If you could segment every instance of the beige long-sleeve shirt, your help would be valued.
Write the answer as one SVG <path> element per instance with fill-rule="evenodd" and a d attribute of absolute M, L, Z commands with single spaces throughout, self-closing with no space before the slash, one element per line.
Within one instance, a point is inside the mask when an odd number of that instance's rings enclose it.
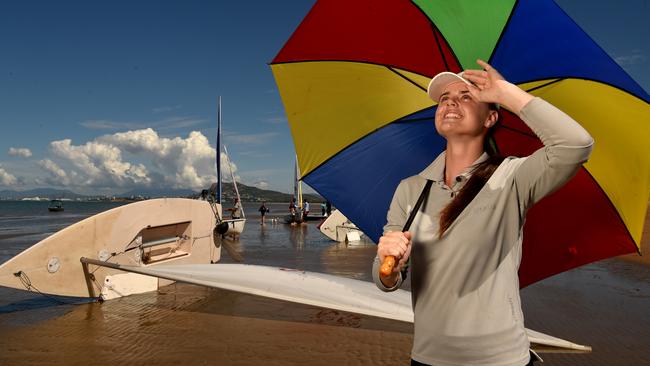
<path fill-rule="evenodd" d="M 434 181 L 428 200 L 417 215 L 411 227 L 413 245 L 411 254 L 412 294 L 415 322 L 412 358 L 423 363 L 435 365 L 525 365 L 529 359 L 529 343 L 525 331 L 519 293 L 518 271 L 521 258 L 523 228 L 527 210 L 535 203 L 567 182 L 588 158 L 592 150 L 593 139 L 582 127 L 567 115 L 542 99 L 535 98 L 522 109 L 520 116 L 546 146 L 525 158 L 508 157 L 502 162 L 483 188 L 458 217 L 442 237 L 438 238 L 439 214 L 470 176 L 468 171 L 457 177 L 453 186 L 449 188 L 444 181 L 445 154 L 439 155 L 432 164 L 419 174 L 403 180 L 397 188 L 388 212 L 384 232 L 401 230 L 427 179 Z M 373 274 L 377 286 L 384 291 L 395 290 L 401 283 L 401 279 L 394 288 L 387 289 L 378 278 L 378 259 L 374 259 Z M 474 163 L 478 163 L 488 158 L 485 153 Z"/>

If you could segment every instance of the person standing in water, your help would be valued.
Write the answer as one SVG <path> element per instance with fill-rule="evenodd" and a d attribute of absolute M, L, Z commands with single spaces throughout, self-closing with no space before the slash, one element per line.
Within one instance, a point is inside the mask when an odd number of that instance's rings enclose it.
<path fill-rule="evenodd" d="M 304 201 L 303 212 L 303 221 L 306 221 L 310 210 L 310 205 L 308 201 L 306 200 Z"/>
<path fill-rule="evenodd" d="M 258 210 L 259 211 L 261 216 L 260 219 L 260 223 L 262 226 L 265 222 L 265 217 L 267 212 L 269 212 L 269 210 L 265 205 L 265 201 L 263 201 L 262 204 Z"/>
<path fill-rule="evenodd" d="M 541 99 L 536 98 L 507 81 L 490 64 L 477 60 L 483 70 L 468 70 L 460 74 L 445 72 L 433 77 L 428 89 L 429 96 L 438 103 L 435 117 L 435 129 L 447 142 L 446 149 L 422 172 L 400 182 L 391 202 L 383 235 L 380 239 L 373 267 L 373 279 L 381 290 L 392 291 L 400 287 L 410 263 L 414 317 L 414 340 L 411 356 L 413 365 L 505 365 L 520 366 L 531 364 L 534 359 L 525 330 L 519 291 L 518 271 L 522 253 L 523 227 L 527 211 L 543 197 L 558 189 L 574 176 L 592 152 L 593 139 L 580 125 L 563 112 Z M 499 122 L 499 105 L 520 116 L 545 145 L 528 157 L 502 157 L 490 148 L 489 139 Z M 429 195 L 415 217 L 409 233 L 401 231 L 427 181 L 431 181 Z M 379 273 L 380 265 L 387 255 L 397 259 L 397 265 L 386 275 Z"/>

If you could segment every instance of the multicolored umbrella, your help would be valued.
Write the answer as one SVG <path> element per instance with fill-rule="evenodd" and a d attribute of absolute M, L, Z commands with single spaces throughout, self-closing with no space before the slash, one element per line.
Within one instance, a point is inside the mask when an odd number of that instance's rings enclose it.
<path fill-rule="evenodd" d="M 320 0 L 312 9 L 273 61 L 271 67 L 280 91 L 292 133 L 304 181 L 329 200 L 376 242 L 381 234 L 390 200 L 400 180 L 420 172 L 444 149 L 445 142 L 435 131 L 433 120 L 436 107 L 427 95 L 426 88 L 431 77 L 444 70 L 456 72 L 469 68 L 477 68 L 476 58 L 487 60 L 510 81 L 562 109 L 585 127 L 597 141 L 591 159 L 565 187 L 541 201 L 529 212 L 525 228 L 524 256 L 520 270 L 520 279 L 523 286 L 577 266 L 601 259 L 638 250 L 650 192 L 650 96 L 551 0 L 490 1 Z M 502 155 L 524 156 L 543 146 L 529 128 L 513 114 L 503 110 L 503 124 L 494 137 Z"/>

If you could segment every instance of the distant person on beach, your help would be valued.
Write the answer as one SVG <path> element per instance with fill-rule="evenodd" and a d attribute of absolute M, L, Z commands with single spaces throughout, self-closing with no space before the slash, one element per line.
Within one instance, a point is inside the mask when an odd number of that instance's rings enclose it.
<path fill-rule="evenodd" d="M 289 206 L 290 217 L 291 225 L 296 225 L 297 213 L 297 207 L 295 202 L 295 198 L 292 198 L 292 199 Z"/>
<path fill-rule="evenodd" d="M 332 207 L 330 202 L 328 199 L 326 202 L 326 213 L 328 217 L 331 215 L 331 211 Z"/>
<path fill-rule="evenodd" d="M 477 60 L 483 70 L 468 70 L 460 74 L 445 72 L 434 76 L 428 88 L 428 94 L 438 104 L 435 116 L 435 129 L 447 142 L 446 149 L 422 172 L 401 181 L 393 196 L 373 267 L 373 277 L 377 286 L 384 291 L 392 291 L 400 287 L 410 266 L 413 307 L 415 317 L 413 346 L 411 351 L 412 365 L 531 365 L 536 359 L 525 331 L 519 291 L 518 271 L 522 254 L 523 227 L 527 211 L 542 198 L 560 188 L 573 177 L 590 155 L 594 141 L 587 131 L 570 117 L 546 101 L 535 97 L 505 80 L 490 64 Z M 499 122 L 499 105 L 504 107 L 521 118 L 545 145 L 539 150 L 524 158 L 499 156 L 489 141 Z M 425 203 L 414 214 L 412 209 L 421 194 L 426 194 Z M 410 214 L 416 215 L 409 232 L 401 232 Z M 392 269 L 383 266 L 384 259 L 390 256 L 396 260 L 396 266 Z"/>
<path fill-rule="evenodd" d="M 295 198 L 292 198 L 291 203 L 290 201 L 289 209 L 290 215 L 295 216 L 296 212 L 296 209 Z"/>
<path fill-rule="evenodd" d="M 306 200 L 304 201 L 303 212 L 303 221 L 306 221 L 310 210 L 310 205 L 308 201 Z"/>
<path fill-rule="evenodd" d="M 242 215 L 242 208 L 238 198 L 235 198 L 234 204 L 232 208 L 231 208 L 227 210 L 231 211 L 231 218 L 234 219 L 240 219 Z"/>
<path fill-rule="evenodd" d="M 260 222 L 262 225 L 265 223 L 265 219 L 266 213 L 270 211 L 265 205 L 265 201 L 263 201 L 262 204 L 258 210 L 260 213 L 261 217 Z"/>

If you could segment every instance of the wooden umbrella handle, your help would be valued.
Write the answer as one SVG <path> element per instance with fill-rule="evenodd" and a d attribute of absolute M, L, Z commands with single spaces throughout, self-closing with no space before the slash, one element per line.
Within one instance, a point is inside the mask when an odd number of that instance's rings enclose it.
<path fill-rule="evenodd" d="M 434 181 L 428 179 L 419 197 L 404 226 L 402 232 L 408 231 L 414 219 L 417 212 L 422 204 L 424 199 L 428 195 L 433 182 Z M 396 263 L 396 260 L 394 256 L 386 256 L 383 261 L 380 267 L 380 275 L 385 276 L 390 276 Z"/>
<path fill-rule="evenodd" d="M 383 261 L 380 267 L 380 274 L 385 277 L 391 275 L 396 262 L 395 257 L 393 256 L 386 256 Z"/>

